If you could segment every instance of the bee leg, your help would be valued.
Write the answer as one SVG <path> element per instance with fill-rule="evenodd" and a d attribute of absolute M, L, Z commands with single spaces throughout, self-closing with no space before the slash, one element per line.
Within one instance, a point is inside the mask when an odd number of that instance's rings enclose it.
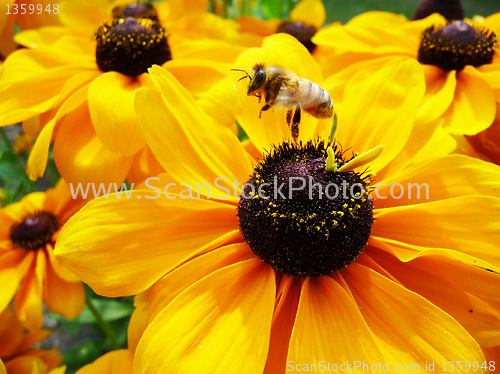
<path fill-rule="evenodd" d="M 299 126 L 301 119 L 301 108 L 299 103 L 297 101 L 297 103 L 294 115 L 292 121 L 291 129 L 291 133 L 292 137 L 296 144 L 299 141 L 297 141 L 299 134 Z M 289 116 L 287 112 L 287 121 Z M 290 114 L 291 116 L 291 110 L 290 112 L 289 110 Z"/>
<path fill-rule="evenodd" d="M 261 115 L 262 111 L 266 111 L 271 108 L 271 105 L 270 104 L 266 104 L 266 105 L 262 107 L 259 114 L 259 118 L 261 118 Z"/>
<path fill-rule="evenodd" d="M 292 114 L 293 110 L 288 110 L 286 116 L 286 120 L 289 127 L 291 126 L 292 116 Z"/>

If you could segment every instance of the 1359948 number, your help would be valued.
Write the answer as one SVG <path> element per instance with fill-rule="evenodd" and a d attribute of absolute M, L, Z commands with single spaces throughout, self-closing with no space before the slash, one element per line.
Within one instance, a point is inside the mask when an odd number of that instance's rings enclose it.
<path fill-rule="evenodd" d="M 50 14 L 59 14 L 59 4 L 49 4 L 44 8 L 42 4 L 19 4 L 15 3 L 11 5 L 6 3 L 7 10 L 7 14 L 40 14 L 43 12 Z"/>

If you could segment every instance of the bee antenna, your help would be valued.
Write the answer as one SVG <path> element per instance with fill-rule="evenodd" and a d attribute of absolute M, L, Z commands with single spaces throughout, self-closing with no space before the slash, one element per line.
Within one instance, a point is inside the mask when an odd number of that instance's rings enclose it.
<path fill-rule="evenodd" d="M 243 79 L 248 78 L 250 79 L 251 78 L 249 74 L 246 70 L 242 69 L 235 68 L 231 68 L 231 71 L 240 71 L 245 73 L 246 75 L 240 78 L 239 78 L 237 82 L 238 82 Z"/>

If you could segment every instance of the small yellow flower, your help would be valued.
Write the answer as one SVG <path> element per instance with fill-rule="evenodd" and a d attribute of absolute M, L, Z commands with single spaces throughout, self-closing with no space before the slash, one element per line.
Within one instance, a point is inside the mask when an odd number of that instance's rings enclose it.
<path fill-rule="evenodd" d="M 0 296 L 0 310 L 4 309 L 13 300 L 14 311 L 23 325 L 30 330 L 41 328 L 43 322 L 42 301 L 52 311 L 69 319 L 77 317 L 81 312 L 85 303 L 85 294 L 83 286 L 79 279 L 69 271 L 59 265 L 53 254 L 53 249 L 61 227 L 83 204 L 82 199 L 73 199 L 68 185 L 62 179 L 56 187 L 45 192 L 35 192 L 26 196 L 19 202 L 11 204 L 0 209 L 0 282 L 2 286 L 2 292 Z"/>
<path fill-rule="evenodd" d="M 64 358 L 58 354 L 58 349 L 45 350 L 31 347 L 35 344 L 46 338 L 52 332 L 49 330 L 40 330 L 26 333 L 24 328 L 8 306 L 0 315 L 0 373 L 4 374 L 64 374 L 65 367 L 59 367 Z"/>

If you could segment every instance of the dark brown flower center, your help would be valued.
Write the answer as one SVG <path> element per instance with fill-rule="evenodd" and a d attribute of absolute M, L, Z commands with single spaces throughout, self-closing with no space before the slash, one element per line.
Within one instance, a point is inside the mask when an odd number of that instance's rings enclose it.
<path fill-rule="evenodd" d="M 12 227 L 10 236 L 13 243 L 16 247 L 26 249 L 37 249 L 44 246 L 49 243 L 53 234 L 59 229 L 59 223 L 56 216 L 49 212 L 41 211 L 24 218 L 21 222 Z"/>
<path fill-rule="evenodd" d="M 145 18 L 150 19 L 154 21 L 158 21 L 157 13 L 154 7 L 150 4 L 144 4 L 132 3 L 127 5 L 120 5 L 113 8 L 112 12 L 113 18 L 122 18 L 124 19 L 130 17 L 137 18 L 135 19 L 141 18 Z"/>
<path fill-rule="evenodd" d="M 457 21 L 440 28 L 432 26 L 424 31 L 418 54 L 418 61 L 423 64 L 435 65 L 446 71 L 461 71 L 465 66 L 470 65 L 477 67 L 491 63 L 498 45 L 495 34 L 486 30 L 479 30 L 463 21 Z"/>
<path fill-rule="evenodd" d="M 103 72 L 114 71 L 121 73 L 128 76 L 136 76 L 146 72 L 148 68 L 155 64 L 161 65 L 167 61 L 171 60 L 171 54 L 167 40 L 166 31 L 161 27 L 159 23 L 148 19 L 137 19 L 129 17 L 124 19 L 120 18 L 114 19 L 111 24 L 105 24 L 100 27 L 95 35 L 97 41 L 96 54 L 96 61 L 98 66 Z"/>
<path fill-rule="evenodd" d="M 464 10 L 460 0 L 424 0 L 420 2 L 411 18 L 413 20 L 417 20 L 425 18 L 434 13 L 439 13 L 449 21 L 456 20 L 462 20 L 464 17 Z"/>
<path fill-rule="evenodd" d="M 277 33 L 286 33 L 292 35 L 306 47 L 311 54 L 317 46 L 311 41 L 312 37 L 316 34 L 317 30 L 314 26 L 307 25 L 299 21 L 294 22 L 284 22 L 277 28 Z"/>
<path fill-rule="evenodd" d="M 254 172 L 244 186 L 238 207 L 238 214 L 240 227 L 243 237 L 255 254 L 274 269 L 285 274 L 306 277 L 313 277 L 326 275 L 352 263 L 365 247 L 369 238 L 373 219 L 373 204 L 368 194 L 369 175 L 361 175 L 352 171 L 342 172 L 330 172 L 325 170 L 326 148 L 333 144 L 317 141 L 298 145 L 294 143 L 284 143 L 278 146 L 255 167 Z M 334 144 L 336 162 L 340 166 L 346 162 Z"/>

